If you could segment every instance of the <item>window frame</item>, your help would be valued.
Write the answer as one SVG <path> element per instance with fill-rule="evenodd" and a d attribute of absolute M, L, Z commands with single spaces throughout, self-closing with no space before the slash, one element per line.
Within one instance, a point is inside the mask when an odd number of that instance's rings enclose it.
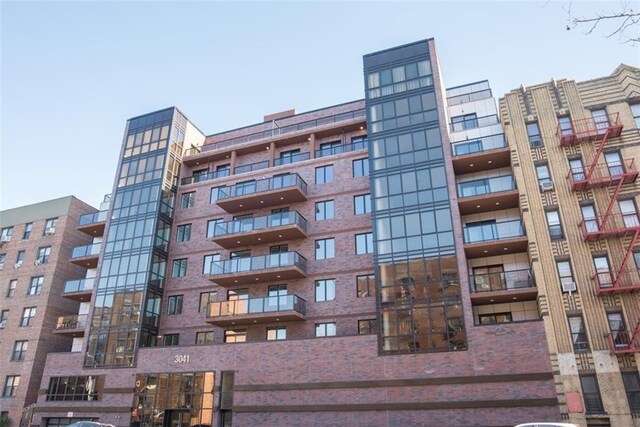
<path fill-rule="evenodd" d="M 568 320 L 569 330 L 571 337 L 573 350 L 575 353 L 582 352 L 588 352 L 590 349 L 589 345 L 589 341 L 583 317 L 581 314 L 573 314 L 568 316 Z M 579 330 L 574 331 L 574 324 L 572 323 L 572 319 L 576 319 L 579 320 Z M 582 334 L 584 341 L 578 341 Z"/>
<path fill-rule="evenodd" d="M 323 221 L 328 220 L 335 219 L 335 202 L 334 198 L 329 200 L 325 200 L 321 201 L 315 203 L 315 221 Z"/>
<path fill-rule="evenodd" d="M 195 197 L 196 193 L 195 191 L 192 191 L 188 192 L 183 192 L 180 197 L 180 209 L 186 209 L 193 208 L 195 205 Z"/>
<path fill-rule="evenodd" d="M 334 168 L 334 164 L 319 166 L 315 168 L 315 184 L 318 185 L 326 184 L 334 182 L 335 175 Z"/>
<path fill-rule="evenodd" d="M 367 233 L 363 233 L 355 234 L 354 238 L 355 244 L 355 255 L 373 254 L 374 250 L 373 233 L 368 231 Z M 361 246 L 364 245 L 364 247 Z"/>
<path fill-rule="evenodd" d="M 166 315 L 178 315 L 182 314 L 182 312 L 184 301 L 184 294 L 177 294 L 175 295 L 171 295 L 167 297 L 167 308 Z"/>
<path fill-rule="evenodd" d="M 547 229 L 549 233 L 551 240 L 561 240 L 565 238 L 559 209 L 549 209 L 545 211 L 545 216 L 547 224 Z M 552 223 L 549 215 L 554 213 L 557 217 L 557 222 Z M 559 231 L 554 231 L 555 228 L 559 229 Z"/>
<path fill-rule="evenodd" d="M 540 127 L 538 121 L 526 122 L 525 126 L 529 144 L 530 148 L 539 148 L 544 146 L 544 142 L 541 134 Z M 532 130 L 535 126 L 535 132 Z"/>
<path fill-rule="evenodd" d="M 360 159 L 356 159 L 352 161 L 352 177 L 354 178 L 361 177 L 365 177 L 369 176 L 370 172 L 369 159 L 367 158 L 362 158 Z"/>
<path fill-rule="evenodd" d="M 336 300 L 336 278 L 330 278 L 328 279 L 319 279 L 314 282 L 314 292 L 315 302 L 324 302 Z"/>
<path fill-rule="evenodd" d="M 362 215 L 367 214 L 372 212 L 371 200 L 371 196 L 370 192 L 365 194 L 357 195 L 353 196 L 354 211 L 354 215 Z M 360 206 L 361 204 L 362 210 L 358 209 L 359 204 Z"/>
<path fill-rule="evenodd" d="M 328 238 L 315 240 L 315 259 L 318 260 L 332 259 L 335 258 L 335 237 L 330 237 Z M 331 256 L 326 256 L 329 252 Z M 319 247 L 320 244 L 323 247 Z"/>
<path fill-rule="evenodd" d="M 20 381 L 20 375 L 7 375 L 5 378 L 5 382 L 2 395 L 3 398 L 14 397 L 16 396 Z"/>
<path fill-rule="evenodd" d="M 28 349 L 28 340 L 15 340 L 10 360 L 15 362 L 18 361 L 24 361 L 26 352 Z"/>
<path fill-rule="evenodd" d="M 37 295 L 41 294 L 44 283 L 44 276 L 42 275 L 40 276 L 32 276 L 30 280 L 29 285 L 27 292 L 27 296 Z"/>
<path fill-rule="evenodd" d="M 188 264 L 188 258 L 181 258 L 172 260 L 172 267 L 171 278 L 178 278 L 185 277 L 187 272 Z"/>
<path fill-rule="evenodd" d="M 215 335 L 215 331 L 199 331 L 201 332 L 196 332 L 195 343 L 195 345 L 210 345 L 214 344 Z M 200 338 L 203 337 L 205 338 Z"/>
<path fill-rule="evenodd" d="M 185 224 L 181 224 L 176 227 L 176 241 L 177 243 L 190 241 L 192 227 L 192 223 L 189 223 Z"/>
<path fill-rule="evenodd" d="M 315 324 L 315 337 L 318 338 L 330 337 L 337 336 L 337 327 L 336 322 L 322 322 Z M 319 336 L 319 332 L 321 333 Z"/>
<path fill-rule="evenodd" d="M 32 326 L 34 319 L 37 314 L 37 307 L 24 307 L 23 310 L 19 326 L 22 327 L 27 327 Z"/>
<path fill-rule="evenodd" d="M 282 341 L 286 340 L 287 331 L 286 326 L 274 326 L 266 328 L 266 341 Z"/>

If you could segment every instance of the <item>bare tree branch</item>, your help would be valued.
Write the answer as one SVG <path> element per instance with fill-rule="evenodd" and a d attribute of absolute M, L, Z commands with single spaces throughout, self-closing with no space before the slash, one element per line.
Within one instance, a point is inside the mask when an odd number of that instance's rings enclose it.
<path fill-rule="evenodd" d="M 606 13 L 598 13 L 594 16 L 578 17 L 573 15 L 571 2 L 566 10 L 569 17 L 568 20 L 567 31 L 579 27 L 588 27 L 584 35 L 591 35 L 597 28 L 602 27 L 607 32 L 603 35 L 607 38 L 617 36 L 622 43 L 629 43 L 633 45 L 640 44 L 640 12 L 633 10 L 630 1 L 621 1 L 619 9 Z"/>

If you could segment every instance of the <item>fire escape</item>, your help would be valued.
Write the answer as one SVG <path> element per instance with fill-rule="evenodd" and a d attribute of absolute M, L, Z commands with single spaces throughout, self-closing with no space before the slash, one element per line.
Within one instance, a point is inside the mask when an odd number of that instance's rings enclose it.
<path fill-rule="evenodd" d="M 604 213 L 593 210 L 593 217 L 584 216 L 580 225 L 584 241 L 615 238 L 621 240 L 627 237 L 631 239 L 619 264 L 617 259 L 611 259 L 612 266 L 605 269 L 597 269 L 594 279 L 597 295 L 640 291 L 640 269 L 634 268 L 630 260 L 633 256 L 634 248 L 640 236 L 640 222 L 637 212 L 622 212 L 618 214 L 613 213 L 619 195 L 624 185 L 636 182 L 639 173 L 634 160 L 619 159 L 601 161 L 604 148 L 609 140 L 620 136 L 623 126 L 617 114 L 607 114 L 574 121 L 561 123 L 558 127 L 557 134 L 561 146 L 570 146 L 585 142 L 593 143 L 595 151 L 594 157 L 589 161 L 585 158 L 585 167 L 572 167 L 567 178 L 573 191 L 584 191 L 590 189 L 603 189 L 609 200 Z M 640 352 L 640 320 L 632 332 L 626 331 L 618 331 L 608 336 L 612 352 L 618 354 Z M 615 188 L 610 197 L 610 188 Z"/>

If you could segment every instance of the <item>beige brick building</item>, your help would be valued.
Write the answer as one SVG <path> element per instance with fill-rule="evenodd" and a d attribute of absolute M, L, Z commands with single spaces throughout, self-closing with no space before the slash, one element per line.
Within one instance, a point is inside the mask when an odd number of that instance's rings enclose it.
<path fill-rule="evenodd" d="M 638 163 L 640 156 L 640 69 L 621 64 L 610 76 L 579 82 L 563 79 L 513 90 L 500 99 L 500 113 L 511 152 L 514 175 L 520 192 L 522 216 L 529 239 L 529 255 L 537 280 L 539 305 L 547 334 L 561 410 L 567 420 L 584 425 L 640 426 L 640 390 L 638 376 L 640 361 L 640 297 L 640 240 Z"/>

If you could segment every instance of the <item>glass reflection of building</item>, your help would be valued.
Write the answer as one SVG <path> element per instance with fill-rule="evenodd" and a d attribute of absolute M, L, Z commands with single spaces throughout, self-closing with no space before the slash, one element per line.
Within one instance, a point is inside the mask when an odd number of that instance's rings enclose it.
<path fill-rule="evenodd" d="M 134 366 L 137 348 L 156 345 L 164 281 L 166 274 L 167 257 L 177 181 L 185 141 L 201 143 L 205 138 L 176 108 L 170 108 L 130 119 L 127 123 L 114 189 L 96 293 L 96 300 L 91 321 L 85 365 L 89 367 L 112 366 Z"/>
<path fill-rule="evenodd" d="M 382 353 L 431 352 L 467 349 L 461 300 L 449 194 L 437 108 L 444 108 L 442 101 L 436 99 L 428 41 L 410 44 L 364 56 L 367 116 L 370 142 L 369 152 L 371 176 L 376 272 L 380 328 L 379 337 Z"/>

